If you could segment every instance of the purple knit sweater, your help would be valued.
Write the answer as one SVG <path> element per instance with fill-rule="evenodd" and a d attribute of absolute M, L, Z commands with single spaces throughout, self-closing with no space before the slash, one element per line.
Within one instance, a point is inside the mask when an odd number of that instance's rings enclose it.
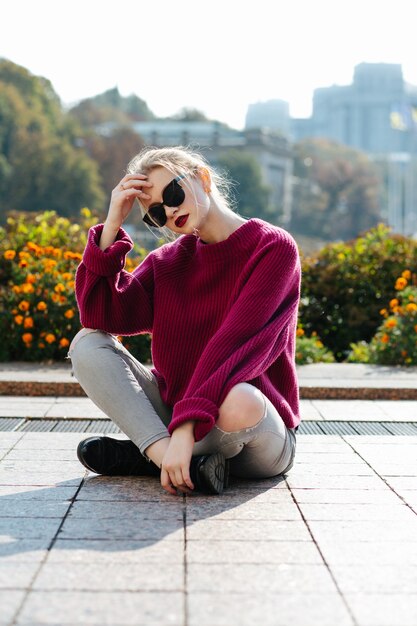
<path fill-rule="evenodd" d="M 174 409 L 169 433 L 187 420 L 195 420 L 194 438 L 199 441 L 212 429 L 218 416 L 219 407 L 232 387 L 241 382 L 249 382 L 261 390 L 276 408 L 289 428 L 294 428 L 299 422 L 299 394 L 295 360 L 295 338 L 301 279 L 300 261 L 295 241 L 287 231 L 257 218 L 252 218 L 245 222 L 225 240 L 218 243 L 207 244 L 193 235 L 185 235 L 149 253 L 132 274 L 124 270 L 125 257 L 132 247 L 132 239 L 120 228 L 116 241 L 103 252 L 98 246 L 103 224 L 91 228 L 83 259 L 76 272 L 76 294 L 82 325 L 120 335 L 152 333 L 153 372 L 156 376 L 162 400 Z"/>

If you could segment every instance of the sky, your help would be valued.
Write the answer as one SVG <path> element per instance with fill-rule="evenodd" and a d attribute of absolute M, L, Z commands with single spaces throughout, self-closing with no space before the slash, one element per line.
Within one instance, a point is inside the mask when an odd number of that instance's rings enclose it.
<path fill-rule="evenodd" d="M 362 62 L 401 63 L 405 81 L 417 85 L 416 40 L 412 0 L 352 0 L 348 2 L 329 0 L 209 0 L 202 2 L 187 0 L 117 0 L 72 0 L 66 3 L 55 0 L 9 0 L 0 4 L 0 56 L 25 67 L 32 73 L 49 79 L 65 107 L 116 86 L 124 97 L 133 93 L 143 99 L 157 116 L 173 115 L 183 107 L 198 108 L 210 118 L 222 121 L 237 129 L 243 128 L 248 104 L 277 98 L 288 101 L 292 117 L 308 117 L 311 113 L 313 90 L 318 87 L 351 83 L 355 65 Z"/>

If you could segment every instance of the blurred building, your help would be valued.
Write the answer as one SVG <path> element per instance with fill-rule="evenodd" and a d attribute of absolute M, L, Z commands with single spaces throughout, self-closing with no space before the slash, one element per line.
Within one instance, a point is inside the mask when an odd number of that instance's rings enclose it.
<path fill-rule="evenodd" d="M 290 133 L 290 125 L 289 103 L 283 100 L 274 99 L 266 101 L 250 104 L 247 111 L 245 123 L 245 129 L 249 129 L 260 128 L 271 131 L 275 131 L 288 137 Z"/>

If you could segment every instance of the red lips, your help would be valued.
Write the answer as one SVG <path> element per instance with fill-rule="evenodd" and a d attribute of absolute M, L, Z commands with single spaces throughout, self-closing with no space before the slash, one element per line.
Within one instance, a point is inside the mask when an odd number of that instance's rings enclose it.
<path fill-rule="evenodd" d="M 186 222 L 188 218 L 188 213 L 187 215 L 183 215 L 179 217 L 175 220 L 175 225 L 178 227 L 182 227 Z"/>

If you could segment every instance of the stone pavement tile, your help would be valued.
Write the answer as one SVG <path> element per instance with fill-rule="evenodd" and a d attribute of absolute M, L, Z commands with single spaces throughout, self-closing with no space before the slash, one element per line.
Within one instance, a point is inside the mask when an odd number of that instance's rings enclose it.
<path fill-rule="evenodd" d="M 352 450 L 346 449 L 342 452 L 336 453 L 330 450 L 327 454 L 321 453 L 304 451 L 300 451 L 297 445 L 296 460 L 297 464 L 312 464 L 316 465 L 329 464 L 355 464 L 364 465 L 364 460 Z"/>
<path fill-rule="evenodd" d="M 312 440 L 309 435 L 297 435 L 297 454 L 302 452 L 313 453 L 318 455 L 331 453 L 332 454 L 338 454 L 340 453 L 345 454 L 353 452 L 351 446 L 340 437 L 336 440 L 331 436 L 326 436 L 331 440 L 329 441 L 323 440 L 321 435 L 313 435 L 319 439 L 316 441 Z"/>
<path fill-rule="evenodd" d="M 11 623 L 13 618 L 22 602 L 26 592 L 22 591 L 9 590 L 6 592 L 1 592 L 0 599 L 1 597 L 1 607 L 0 624 L 5 625 Z"/>
<path fill-rule="evenodd" d="M 358 565 L 332 564 L 331 570 L 343 595 L 352 593 L 356 593 L 409 594 L 415 594 L 417 589 L 417 564 L 409 565 L 396 563 L 386 564 L 363 563 Z"/>
<path fill-rule="evenodd" d="M 300 588 L 298 594 L 285 594 L 285 584 L 282 594 L 270 593 L 268 589 L 256 594 L 194 593 L 188 597 L 188 626 L 244 626 L 252 626 L 257 623 L 266 626 L 353 626 L 354 623 L 340 595 L 336 594 L 305 594 Z"/>
<path fill-rule="evenodd" d="M 174 497 L 163 490 L 158 478 L 128 477 L 113 477 L 97 476 L 90 474 L 85 480 L 80 491 L 77 496 L 77 501 L 99 501 L 99 500 L 116 502 L 129 501 L 146 501 L 171 502 L 177 498 L 179 502 L 184 498 L 181 496 Z"/>
<path fill-rule="evenodd" d="M 77 490 L 77 485 L 73 484 L 67 486 L 67 483 L 64 481 L 55 486 L 12 485 L 0 485 L 0 507 L 3 502 L 11 499 L 19 502 L 23 500 L 69 500 L 74 496 Z"/>
<path fill-rule="evenodd" d="M 182 593 L 176 592 L 144 592 L 140 593 L 118 592 L 53 592 L 31 591 L 15 626 L 32 626 L 36 622 L 46 625 L 52 625 L 69 626 L 73 624 L 81 625 L 120 626 L 182 626 L 184 622 L 183 606 L 184 602 Z"/>
<path fill-rule="evenodd" d="M 30 586 L 32 579 L 39 568 L 39 562 L 33 561 L 24 563 L 10 562 L 4 563 L 0 561 L 0 590 L 11 589 L 26 589 Z"/>
<path fill-rule="evenodd" d="M 407 447 L 410 446 L 417 445 L 417 436 L 403 435 L 392 436 L 376 435 L 369 436 L 365 435 L 358 436 L 356 435 L 344 435 L 343 439 L 354 447 L 358 444 L 362 445 L 365 444 L 377 446 L 391 445 L 395 445 L 404 447 L 405 443 Z"/>
<path fill-rule="evenodd" d="M 19 450 L 56 450 L 75 449 L 80 441 L 85 438 L 83 433 L 41 433 L 27 431 L 25 435 L 16 445 L 14 449 Z"/>
<path fill-rule="evenodd" d="M 275 505 L 287 504 L 292 505 L 294 502 L 290 490 L 287 488 L 283 489 L 269 489 L 264 491 L 236 490 L 231 494 L 229 488 L 220 496 L 212 498 L 197 492 L 186 496 L 187 507 L 190 504 L 196 507 L 200 505 L 205 506 L 207 502 L 213 500 L 219 503 L 219 505 L 231 508 L 237 506 L 246 504 L 254 506 L 262 503 L 277 504 Z"/>
<path fill-rule="evenodd" d="M 316 475 L 310 475 L 306 474 L 294 475 L 290 472 L 287 478 L 287 483 L 291 489 L 304 489 L 308 488 L 313 489 L 351 489 L 356 490 L 367 489 L 371 490 L 387 488 L 385 482 L 375 474 L 372 476 L 353 476 L 349 475 L 345 476 L 339 475 L 334 476 Z"/>
<path fill-rule="evenodd" d="M 294 521 L 265 521 L 260 525 L 258 521 L 246 520 L 224 520 L 210 519 L 199 521 L 188 521 L 186 530 L 187 536 L 187 540 L 202 540 L 206 541 L 217 540 L 228 541 L 232 540 L 245 541 L 257 541 L 261 540 L 278 541 L 311 541 L 311 536 L 304 522 Z"/>
<path fill-rule="evenodd" d="M 65 471 L 57 473 L 40 472 L 20 471 L 5 471 L 0 468 L 0 485 L 5 486 L 11 485 L 22 486 L 26 485 L 43 486 L 53 486 L 58 484 L 64 482 L 66 486 L 75 485 L 79 485 L 83 478 L 82 474 L 77 476 L 77 472 L 73 471 Z"/>
<path fill-rule="evenodd" d="M 189 595 L 198 592 L 216 593 L 220 588 L 222 593 L 261 594 L 266 590 L 270 593 L 281 593 L 286 594 L 297 593 L 301 588 L 304 593 L 327 594 L 336 593 L 337 589 L 326 566 L 322 564 L 313 565 L 301 564 L 239 564 L 239 568 L 230 564 L 207 564 L 204 568 L 199 564 L 189 564 L 187 570 L 187 588 Z"/>
<path fill-rule="evenodd" d="M 304 463 L 299 461 L 297 457 L 289 475 L 301 475 L 330 476 L 374 476 L 374 471 L 363 461 L 360 463 L 313 463 Z"/>
<path fill-rule="evenodd" d="M 7 471 L 20 473 L 24 472 L 43 473 L 54 473 L 61 472 L 65 474 L 69 472 L 76 472 L 80 469 L 83 474 L 85 469 L 78 460 L 59 461 L 37 460 L 15 459 L 10 459 L 8 456 L 0 462 L 0 472 Z"/>
<path fill-rule="evenodd" d="M 390 421 L 417 421 L 417 401 L 409 400 L 400 400 L 396 401 L 384 400 L 375 400 L 374 402 L 386 415 Z"/>
<path fill-rule="evenodd" d="M 9 562 L 18 563 L 34 562 L 39 563 L 44 559 L 52 539 L 47 538 L 43 539 L 14 539 L 10 537 L 3 537 L 0 541 L 0 563 L 4 564 Z"/>
<path fill-rule="evenodd" d="M 200 520 L 214 516 L 216 520 L 225 519 L 252 520 L 302 520 L 301 515 L 295 503 L 282 504 L 263 502 L 254 504 L 250 501 L 246 503 L 234 506 L 225 499 L 219 501 L 213 499 L 195 504 L 191 501 L 187 501 L 187 507 L 186 512 L 187 520 Z"/>
<path fill-rule="evenodd" d="M 183 508 L 182 499 L 173 498 L 168 502 L 155 502 L 127 501 L 121 502 L 99 501 L 75 501 L 67 518 L 88 519 L 104 518 L 123 519 L 129 517 L 138 521 L 149 520 L 174 519 L 183 520 Z"/>
<path fill-rule="evenodd" d="M 376 404 L 371 400 L 312 400 L 312 404 L 319 412 L 324 420 L 337 421 L 389 421 L 386 413 Z"/>
<path fill-rule="evenodd" d="M 395 476 L 386 476 L 385 479 L 389 486 L 396 492 L 401 495 L 407 491 L 411 490 L 415 493 L 417 485 L 417 478 L 414 476 L 399 477 Z"/>
<path fill-rule="evenodd" d="M 69 461 L 78 462 L 75 445 L 73 447 L 66 449 L 51 450 L 46 447 L 42 449 L 11 449 L 7 456 L 7 460 L 38 461 L 52 462 L 55 461 Z"/>
<path fill-rule="evenodd" d="M 417 517 L 412 515 L 410 516 L 416 518 L 409 523 L 402 522 L 400 526 L 394 522 L 386 524 L 382 521 L 322 521 L 310 520 L 308 523 L 314 538 L 320 546 L 322 540 L 331 539 L 334 541 L 361 541 L 365 542 L 380 541 L 393 542 L 398 541 L 398 533 L 400 527 L 401 539 L 406 542 L 411 541 L 415 541 L 417 536 Z"/>
<path fill-rule="evenodd" d="M 114 518 L 96 519 L 74 518 L 67 518 L 64 523 L 59 535 L 59 539 L 102 539 L 113 540 L 117 539 L 130 540 L 147 540 L 151 539 L 157 541 L 165 538 L 177 541 L 182 541 L 184 537 L 183 521 L 178 519 L 148 520 L 140 520 L 132 516 L 127 518 L 121 519 L 116 523 Z"/>
<path fill-rule="evenodd" d="M 94 405 L 92 401 L 87 398 L 83 398 L 73 399 L 69 398 L 64 402 L 56 402 L 48 409 L 45 415 L 46 418 L 71 418 L 90 417 L 96 419 L 108 419 L 104 413 Z"/>
<path fill-rule="evenodd" d="M 387 594 L 377 593 L 373 594 L 368 593 L 364 594 L 347 594 L 346 600 L 360 626 L 416 626 L 417 622 L 417 594 Z"/>
<path fill-rule="evenodd" d="M 3 541 L 2 535 L 16 539 L 20 538 L 25 539 L 52 539 L 55 535 L 61 523 L 61 519 L 57 518 L 49 518 L 45 519 L 39 518 L 0 518 L 0 541 Z"/>
<path fill-rule="evenodd" d="M 300 402 L 300 412 L 302 420 L 307 420 L 322 421 L 322 417 L 320 413 L 317 409 L 313 404 L 311 400 L 301 399 Z"/>
<path fill-rule="evenodd" d="M 374 566 L 379 564 L 384 565 L 417 565 L 417 537 L 412 541 L 402 542 L 400 530 L 393 541 L 385 541 L 373 540 L 372 542 L 354 541 L 348 541 L 338 542 L 331 538 L 320 538 L 320 549 L 326 561 L 332 569 L 333 564 L 346 565 L 357 565 L 366 566 L 370 564 Z"/>
<path fill-rule="evenodd" d="M 306 520 L 324 520 L 357 521 L 361 520 L 368 521 L 395 521 L 400 523 L 405 522 L 413 523 L 415 521 L 417 530 L 417 519 L 412 511 L 399 500 L 397 504 L 390 505 L 372 504 L 338 504 L 340 503 L 329 504 L 301 503 L 300 508 Z"/>
<path fill-rule="evenodd" d="M 182 564 L 184 560 L 184 546 L 182 542 L 163 539 L 159 541 L 141 541 L 117 539 L 112 541 L 106 540 L 77 540 L 57 539 L 48 555 L 48 564 L 64 563 L 68 564 L 77 563 L 95 563 L 105 567 L 109 564 L 123 563 L 127 569 L 134 563 Z"/>
<path fill-rule="evenodd" d="M 60 501 L 55 500 L 49 501 L 44 501 L 21 499 L 23 500 L 0 499 L 0 518 L 8 518 L 12 517 L 19 518 L 63 518 L 70 506 L 70 502 Z"/>
<path fill-rule="evenodd" d="M 199 541 L 187 541 L 186 550 L 187 564 L 194 563 L 206 564 L 215 563 L 227 563 L 234 565 L 245 563 L 256 564 L 288 564 L 295 563 L 305 565 L 322 563 L 322 557 L 313 541 L 232 541 Z"/>
<path fill-rule="evenodd" d="M 417 485 L 417 468 L 416 464 L 404 463 L 392 463 L 385 461 L 372 461 L 371 464 L 372 468 L 379 474 L 384 477 L 397 477 L 395 476 L 404 477 L 414 477 Z"/>
<path fill-rule="evenodd" d="M 107 562 L 104 569 L 101 563 L 73 562 L 67 566 L 63 567 L 62 563 L 50 564 L 44 564 L 33 585 L 33 590 L 46 591 L 86 591 L 115 592 L 162 591 L 166 592 L 179 591 L 184 591 L 184 577 L 183 564 L 171 564 L 165 563 L 163 567 L 158 563 L 130 563 L 127 568 L 124 562 Z M 1 582 L 1 568 L 0 570 L 0 584 Z"/>
<path fill-rule="evenodd" d="M 387 487 L 385 490 L 381 489 L 376 490 L 364 489 L 355 490 L 351 489 L 293 489 L 292 493 L 295 499 L 299 503 L 317 503 L 330 504 L 334 503 L 345 504 L 363 503 L 364 504 L 401 504 L 402 500 L 392 490 Z"/>
<path fill-rule="evenodd" d="M 0 448 L 1 450 L 5 449 L 9 449 L 13 447 L 25 434 L 21 432 L 0 431 Z"/>

